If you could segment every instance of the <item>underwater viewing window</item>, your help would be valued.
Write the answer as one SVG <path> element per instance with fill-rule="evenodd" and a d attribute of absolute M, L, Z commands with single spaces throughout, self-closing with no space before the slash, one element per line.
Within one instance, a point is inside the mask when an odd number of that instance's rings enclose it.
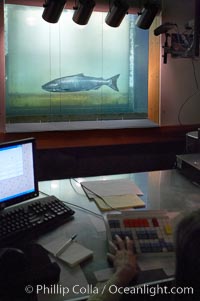
<path fill-rule="evenodd" d="M 6 125 L 18 124 L 69 123 L 87 121 L 105 121 L 143 119 L 148 119 L 149 76 L 149 31 L 139 29 L 135 25 L 136 15 L 128 14 L 118 28 L 109 27 L 105 22 L 106 12 L 93 12 L 89 22 L 86 26 L 80 26 L 72 21 L 73 10 L 64 10 L 58 24 L 50 24 L 44 21 L 41 16 L 43 11 L 43 7 L 5 4 L 4 9 L 6 76 Z"/>

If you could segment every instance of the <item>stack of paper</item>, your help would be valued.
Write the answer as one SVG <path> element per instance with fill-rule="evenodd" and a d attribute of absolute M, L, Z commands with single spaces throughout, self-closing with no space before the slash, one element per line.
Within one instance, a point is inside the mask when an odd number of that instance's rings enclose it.
<path fill-rule="evenodd" d="M 143 195 L 142 191 L 135 185 L 133 181 L 121 179 L 117 180 L 113 180 L 91 181 L 85 181 L 81 182 L 81 185 L 88 197 L 90 199 L 94 200 L 99 208 L 103 211 L 111 210 L 115 209 L 132 208 L 138 208 L 145 207 L 145 203 L 139 196 Z"/>

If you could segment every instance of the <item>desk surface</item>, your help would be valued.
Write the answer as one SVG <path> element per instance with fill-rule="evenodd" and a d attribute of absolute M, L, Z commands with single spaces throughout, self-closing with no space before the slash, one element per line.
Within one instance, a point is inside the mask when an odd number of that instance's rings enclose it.
<path fill-rule="evenodd" d="M 60 227 L 54 231 L 44 236 L 40 241 L 44 244 L 54 239 L 64 231 L 68 237 L 77 232 L 78 236 L 76 240 L 94 251 L 94 258 L 84 263 L 80 268 L 71 269 L 59 261 L 62 269 L 61 276 L 61 285 L 68 287 L 75 281 L 80 281 L 80 286 L 86 287 L 88 282 L 95 284 L 96 280 L 94 272 L 108 268 L 108 264 L 106 259 L 107 247 L 107 240 L 104 222 L 101 217 L 101 213 L 94 202 L 89 201 L 79 184 L 73 180 L 57 180 L 41 182 L 39 184 L 40 191 L 50 195 L 54 195 L 62 200 L 70 203 L 72 208 L 76 211 L 73 220 Z M 146 209 L 151 209 L 155 210 L 166 209 L 172 211 L 181 211 L 179 210 L 191 211 L 200 208 L 199 196 L 200 188 L 189 181 L 176 170 L 168 170 L 164 171 L 158 171 L 106 176 L 75 179 L 80 182 L 84 180 L 128 179 L 133 181 L 141 189 L 144 194 L 142 198 L 146 205 Z M 77 297 L 90 294 L 89 290 L 79 293 L 77 288 L 77 293 L 70 292 L 64 296 L 61 294 L 55 296 L 43 295 L 39 297 L 39 301 L 48 300 L 66 300 L 73 297 Z M 88 210 L 91 210 L 94 214 L 85 211 L 72 205 L 79 206 Z M 86 279 L 83 278 L 85 274 Z"/>

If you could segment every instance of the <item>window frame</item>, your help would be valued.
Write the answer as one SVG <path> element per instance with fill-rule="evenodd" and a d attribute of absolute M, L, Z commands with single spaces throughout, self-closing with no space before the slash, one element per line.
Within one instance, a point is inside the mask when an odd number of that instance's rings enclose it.
<path fill-rule="evenodd" d="M 149 30 L 149 47 L 148 70 L 148 119 L 139 119 L 139 123 L 137 119 L 117 121 L 113 123 L 112 127 L 110 127 L 110 122 L 108 121 L 99 122 L 95 126 L 94 122 L 89 121 L 89 122 L 84 121 L 82 122 L 73 122 L 74 126 L 65 128 L 60 130 L 67 130 L 80 129 L 84 129 L 107 128 L 114 128 L 149 127 L 154 127 L 159 125 L 159 113 L 160 108 L 159 104 L 160 88 L 160 38 L 154 36 L 154 29 L 160 25 L 160 21 L 161 17 L 157 16 L 154 21 Z M 0 97 L 2 101 L 0 103 L 0 131 L 4 132 L 6 131 L 11 132 L 16 130 L 19 131 L 24 131 L 22 126 L 22 129 L 15 129 L 15 123 L 12 128 L 10 125 L 6 126 L 5 93 L 5 66 L 4 43 L 4 3 L 2 0 L 0 3 L 0 62 L 3 67 L 0 72 Z M 42 1 L 29 1 L 29 2 L 22 0 L 10 0 L 5 3 L 24 5 L 28 6 L 33 5 L 40 6 Z M 46 127 L 42 128 L 41 126 L 41 130 L 46 130 Z M 33 131 L 38 128 L 33 126 Z M 54 130 L 55 128 L 53 125 L 53 129 L 50 128 L 49 130 Z M 100 10 L 104 11 L 106 10 L 101 8 Z"/>

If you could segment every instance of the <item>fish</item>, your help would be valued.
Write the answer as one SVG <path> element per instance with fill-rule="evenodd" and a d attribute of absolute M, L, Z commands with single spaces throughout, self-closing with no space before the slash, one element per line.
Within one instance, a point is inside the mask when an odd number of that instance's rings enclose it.
<path fill-rule="evenodd" d="M 119 91 L 117 84 L 117 81 L 120 75 L 121 74 L 118 74 L 112 77 L 107 79 L 103 79 L 102 77 L 96 77 L 86 76 L 82 73 L 78 74 L 64 77 L 58 78 L 46 83 L 46 84 L 42 85 L 42 89 L 43 89 L 49 92 L 73 92 L 84 91 L 95 90 L 99 89 L 102 85 L 106 85 L 112 89 L 116 91 Z"/>

